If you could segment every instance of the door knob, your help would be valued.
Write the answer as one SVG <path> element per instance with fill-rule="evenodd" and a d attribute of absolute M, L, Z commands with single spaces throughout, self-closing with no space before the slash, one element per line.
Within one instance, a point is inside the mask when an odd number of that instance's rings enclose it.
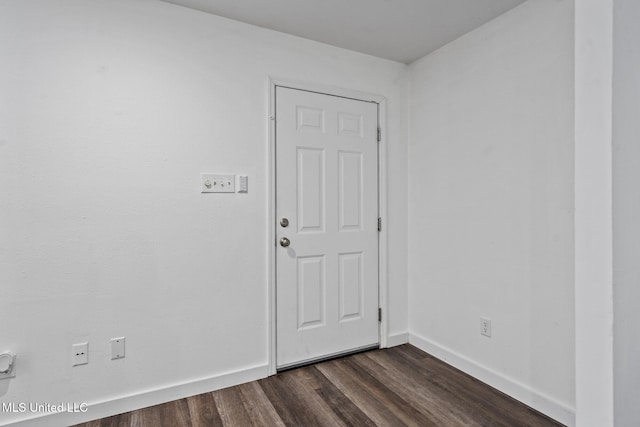
<path fill-rule="evenodd" d="M 283 247 L 288 247 L 290 244 L 290 240 L 288 238 L 284 237 L 283 236 L 280 240 L 280 245 Z"/>
<path fill-rule="evenodd" d="M 280 221 L 280 225 L 283 227 L 287 227 L 289 224 L 289 220 L 286 218 L 282 218 Z"/>

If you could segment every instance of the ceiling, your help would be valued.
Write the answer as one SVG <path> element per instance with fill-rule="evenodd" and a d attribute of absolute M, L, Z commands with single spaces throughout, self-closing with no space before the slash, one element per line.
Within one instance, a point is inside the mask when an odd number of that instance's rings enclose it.
<path fill-rule="evenodd" d="M 328 44 L 404 63 L 410 63 L 489 21 L 526 0 L 162 0 L 167 2 Z"/>

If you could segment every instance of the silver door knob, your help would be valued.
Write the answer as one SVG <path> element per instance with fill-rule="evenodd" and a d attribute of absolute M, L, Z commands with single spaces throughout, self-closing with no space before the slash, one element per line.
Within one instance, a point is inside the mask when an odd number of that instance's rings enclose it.
<path fill-rule="evenodd" d="M 284 237 L 283 236 L 280 240 L 280 245 L 283 247 L 288 247 L 290 244 L 290 240 L 288 238 Z"/>
<path fill-rule="evenodd" d="M 286 218 L 282 218 L 280 221 L 280 225 L 283 227 L 287 227 L 289 224 L 289 220 Z"/>

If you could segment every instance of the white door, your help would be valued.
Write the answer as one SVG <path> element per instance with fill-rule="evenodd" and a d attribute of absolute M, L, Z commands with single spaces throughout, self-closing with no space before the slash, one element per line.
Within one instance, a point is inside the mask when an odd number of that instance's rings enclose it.
<path fill-rule="evenodd" d="M 283 87 L 276 87 L 276 236 L 277 368 L 284 368 L 338 354 L 374 346 L 379 343 L 378 302 L 378 151 L 377 143 L 378 105 L 374 103 Z"/>

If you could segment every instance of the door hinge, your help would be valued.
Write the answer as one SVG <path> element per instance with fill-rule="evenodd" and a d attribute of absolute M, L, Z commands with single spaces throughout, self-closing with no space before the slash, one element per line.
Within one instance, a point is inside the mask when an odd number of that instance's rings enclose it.
<path fill-rule="evenodd" d="M 380 232 L 382 228 L 382 220 L 380 216 L 378 219 L 378 231 Z"/>
<path fill-rule="evenodd" d="M 377 141 L 380 142 L 381 140 L 381 129 L 379 126 L 377 129 Z"/>
<path fill-rule="evenodd" d="M 378 309 L 378 321 L 381 322 L 382 320 L 382 309 L 380 306 Z"/>

